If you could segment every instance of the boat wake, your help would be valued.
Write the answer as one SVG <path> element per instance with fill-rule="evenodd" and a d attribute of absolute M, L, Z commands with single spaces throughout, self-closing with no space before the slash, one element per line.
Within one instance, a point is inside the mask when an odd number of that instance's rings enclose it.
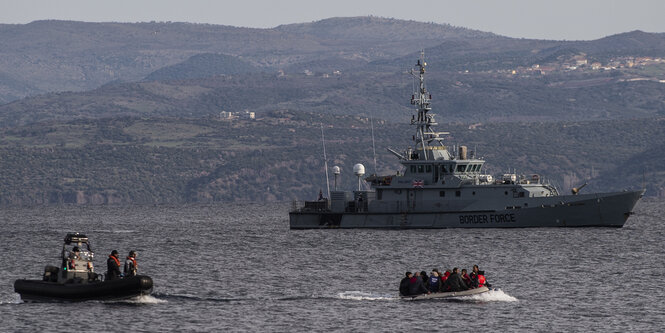
<path fill-rule="evenodd" d="M 0 305 L 9 304 L 19 304 L 24 303 L 18 294 L 14 294 L 15 298 L 13 299 L 11 299 L 11 297 L 0 299 Z"/>
<path fill-rule="evenodd" d="M 97 229 L 99 230 L 95 230 L 95 232 L 100 233 L 132 233 L 136 232 L 135 230 L 121 229 L 117 230 L 105 229 Z"/>
<path fill-rule="evenodd" d="M 209 302 L 222 302 L 241 301 L 247 299 L 237 298 L 225 298 L 205 297 L 187 294 L 166 294 L 156 293 L 152 295 L 157 299 L 164 302 L 168 302 L 168 300 L 175 301 L 182 301 L 186 302 L 188 301 Z"/>
<path fill-rule="evenodd" d="M 138 296 L 133 298 L 122 301 L 123 303 L 138 304 L 159 304 L 168 303 L 168 301 L 164 299 L 157 298 L 151 295 L 141 295 L 143 296 Z"/>
<path fill-rule="evenodd" d="M 518 299 L 505 293 L 505 292 L 500 289 L 491 289 L 490 291 L 483 293 L 474 295 L 464 296 L 460 297 L 456 299 L 457 301 L 476 302 L 482 303 L 487 302 L 518 302 Z"/>
<path fill-rule="evenodd" d="M 494 302 L 518 302 L 518 299 L 505 293 L 505 292 L 500 289 L 493 289 L 487 292 L 479 294 L 466 296 L 461 296 L 453 298 L 439 299 L 437 300 L 464 302 L 473 302 L 477 303 Z M 400 297 L 394 294 L 377 293 L 357 291 L 346 291 L 337 294 L 337 299 L 369 301 L 387 301 L 400 300 Z"/>
<path fill-rule="evenodd" d="M 128 304 L 132 305 L 153 304 L 161 304 L 168 303 L 168 301 L 164 299 L 158 298 L 152 295 L 141 295 L 143 296 L 138 296 L 126 299 L 116 300 L 92 300 L 89 302 L 96 302 L 106 304 Z"/>
<path fill-rule="evenodd" d="M 340 299 L 353 300 L 376 300 L 380 301 L 393 300 L 397 300 L 400 298 L 393 294 L 384 294 L 367 292 L 355 291 L 346 291 L 344 292 L 338 293 L 336 298 Z"/>

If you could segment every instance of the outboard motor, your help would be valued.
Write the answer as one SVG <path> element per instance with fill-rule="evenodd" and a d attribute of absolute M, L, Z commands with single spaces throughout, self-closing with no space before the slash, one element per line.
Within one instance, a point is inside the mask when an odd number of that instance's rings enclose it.
<path fill-rule="evenodd" d="M 58 278 L 59 268 L 55 266 L 49 265 L 47 265 L 44 270 L 43 279 L 43 281 L 50 282 L 57 282 Z"/>

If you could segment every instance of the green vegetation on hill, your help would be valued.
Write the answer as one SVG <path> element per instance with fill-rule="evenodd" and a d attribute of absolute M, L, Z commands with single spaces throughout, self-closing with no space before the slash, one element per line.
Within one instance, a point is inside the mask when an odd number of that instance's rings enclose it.
<path fill-rule="evenodd" d="M 145 79 L 151 81 L 162 81 L 186 79 L 214 77 L 212 76 L 260 72 L 257 68 L 248 62 L 236 57 L 220 54 L 197 54 L 178 64 L 162 68 L 148 75 Z"/>
<path fill-rule="evenodd" d="M 223 54 L 241 57 L 253 65 L 272 71 L 299 63 L 323 60 L 327 63 L 359 58 L 361 62 L 394 57 L 413 52 L 414 40 L 421 47 L 435 46 L 444 38 L 477 38 L 492 34 L 444 25 L 390 19 L 357 17 L 332 19 L 307 24 L 268 29 L 243 28 L 219 25 L 161 22 L 131 23 L 98 23 L 63 21 L 37 21 L 27 24 L 0 24 L 0 39 L 3 55 L 0 59 L 0 103 L 10 102 L 20 98 L 41 93 L 90 90 L 111 82 L 129 82 L 141 80 L 152 73 L 168 66 L 176 65 L 198 54 Z M 170 76 L 184 76 L 175 68 L 171 68 Z M 414 35 L 413 31 L 427 31 L 425 38 L 422 34 Z M 343 39 L 338 36 L 354 36 L 354 39 Z M 336 30 L 329 30 L 329 26 L 337 26 Z M 179 67 L 190 71 L 191 66 Z"/>
<path fill-rule="evenodd" d="M 138 118 L 120 118 L 33 125 L 0 131 L 0 201 L 1 205 L 76 203 L 80 204 L 206 202 L 211 201 L 275 201 L 314 198 L 320 189 L 325 188 L 320 124 L 324 124 L 329 164 L 342 166 L 341 188 L 352 189 L 356 180 L 350 172 L 355 163 L 364 163 L 369 173 L 374 171 L 368 118 L 281 112 L 254 121 L 246 120 L 223 121 L 214 119 Z M 439 127 L 454 134 L 448 138 L 448 144 L 464 144 L 487 160 L 486 172 L 497 175 L 516 168 L 519 173 L 539 173 L 565 190 L 589 180 L 589 192 L 641 187 L 643 175 L 647 177 L 648 196 L 662 193 L 665 183 L 661 167 L 665 138 L 665 119 L 660 119 L 598 122 L 480 124 L 471 129 L 462 123 Z M 396 159 L 385 148 L 405 149 L 409 144 L 412 128 L 406 125 L 374 122 L 379 175 L 394 173 L 400 167 Z"/>
<path fill-rule="evenodd" d="M 254 111 L 259 115 L 282 110 L 327 114 L 371 116 L 400 123 L 409 112 L 408 103 L 412 86 L 411 78 L 402 73 L 376 73 L 364 71 L 327 77 L 296 74 L 282 77 L 266 74 L 248 74 L 189 80 L 162 82 L 158 81 L 122 84 L 110 84 L 90 92 L 49 94 L 0 105 L 0 126 L 9 127 L 43 121 L 64 121 L 83 118 L 103 118 L 124 116 L 145 117 L 206 117 L 219 115 L 221 111 L 235 112 Z M 665 115 L 665 84 L 652 81 L 626 81 L 632 74 L 616 76 L 605 73 L 587 73 L 525 77 L 483 73 L 452 73 L 430 71 L 427 80 L 428 90 L 432 93 L 434 111 L 447 121 L 471 122 L 554 121 L 576 121 L 645 118 Z"/>

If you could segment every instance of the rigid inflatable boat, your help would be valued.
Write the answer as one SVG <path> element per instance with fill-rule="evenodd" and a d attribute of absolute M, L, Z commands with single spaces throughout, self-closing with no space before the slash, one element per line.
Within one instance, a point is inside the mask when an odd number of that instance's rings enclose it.
<path fill-rule="evenodd" d="M 151 277 L 139 275 L 110 280 L 105 280 L 102 275 L 95 273 L 92 261 L 94 255 L 87 237 L 78 233 L 68 234 L 65 238 L 61 256 L 62 260 L 60 267 L 46 266 L 41 280 L 18 279 L 14 282 L 14 291 L 20 294 L 22 300 L 32 302 L 57 301 L 115 300 L 121 300 L 150 294 L 154 286 Z"/>

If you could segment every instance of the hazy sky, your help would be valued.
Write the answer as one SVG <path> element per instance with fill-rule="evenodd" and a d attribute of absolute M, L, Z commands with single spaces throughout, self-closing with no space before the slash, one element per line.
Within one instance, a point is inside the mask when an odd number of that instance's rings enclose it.
<path fill-rule="evenodd" d="M 491 32 L 513 37 L 574 40 L 579 39 L 595 39 L 609 35 L 638 29 L 649 32 L 665 32 L 665 1 L 659 0 L 482 0 L 433 1 L 429 0 L 322 0 L 217 0 L 0 0 L 0 23 L 27 23 L 35 20 L 52 19 L 98 22 L 129 22 L 162 21 L 205 23 L 261 28 L 272 27 L 282 24 L 309 22 L 331 17 L 371 15 L 428 22 L 443 23 Z"/>

